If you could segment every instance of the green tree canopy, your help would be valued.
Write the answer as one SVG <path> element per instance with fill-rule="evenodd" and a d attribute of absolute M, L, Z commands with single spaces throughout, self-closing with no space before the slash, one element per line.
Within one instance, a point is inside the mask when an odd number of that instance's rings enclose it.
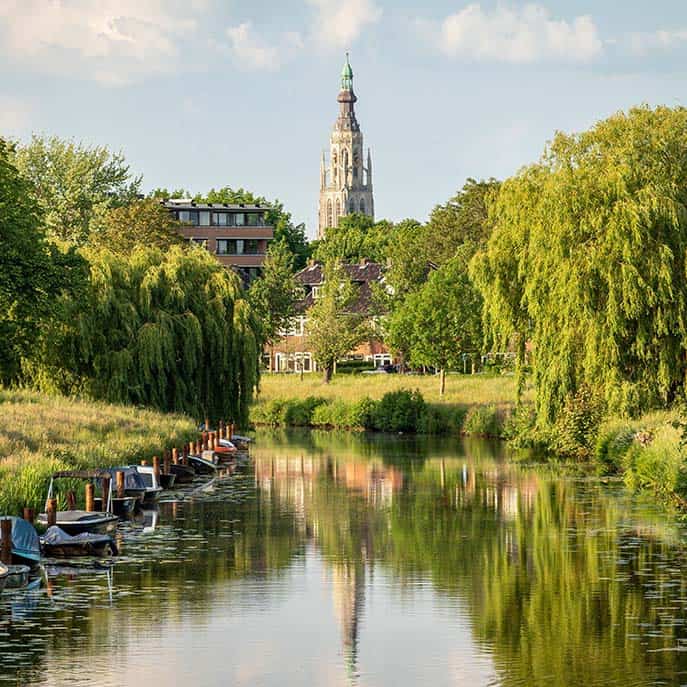
<path fill-rule="evenodd" d="M 294 257 L 282 242 L 276 242 L 271 245 L 265 259 L 260 277 L 251 284 L 248 296 L 260 328 L 261 340 L 265 343 L 271 344 L 280 338 L 280 332 L 289 328 L 289 324 L 295 315 L 295 308 L 297 289 L 297 285 L 292 266 Z"/>
<path fill-rule="evenodd" d="M 97 221 L 88 241 L 95 247 L 101 246 L 120 253 L 127 253 L 137 246 L 157 247 L 164 250 L 176 245 L 185 245 L 187 241 L 178 233 L 177 223 L 171 216 L 168 210 L 156 200 L 150 199 L 134 200 L 128 205 L 107 209 Z"/>
<path fill-rule="evenodd" d="M 368 332 L 364 315 L 354 311 L 354 305 L 358 295 L 355 285 L 351 282 L 339 261 L 334 260 L 324 265 L 324 281 L 314 305 L 309 309 L 306 334 L 316 362 L 324 369 L 325 383 L 330 381 L 337 361 L 351 351 L 366 338 Z"/>
<path fill-rule="evenodd" d="M 33 348 L 42 326 L 57 314 L 59 296 L 64 292 L 77 292 L 85 278 L 85 264 L 71 249 L 63 251 L 47 241 L 42 226 L 42 217 L 32 184 L 21 175 L 11 161 L 12 153 L 10 146 L 0 138 L 0 383 L 7 384 L 19 380 L 22 360 Z"/>
<path fill-rule="evenodd" d="M 324 238 L 318 242 L 313 256 L 317 260 L 324 262 L 338 260 L 345 264 L 359 262 L 363 259 L 368 259 L 374 262 L 385 262 L 389 244 L 393 240 L 394 230 L 394 225 L 385 220 L 375 223 L 372 218 L 363 214 L 353 213 L 339 218 L 338 227 L 330 227 L 325 230 Z"/>
<path fill-rule="evenodd" d="M 477 247 L 485 244 L 489 237 L 491 230 L 488 218 L 489 203 L 498 193 L 500 182 L 493 179 L 479 181 L 469 178 L 461 190 L 445 204 L 436 206 L 432 212 L 423 237 L 424 243 L 424 258 L 440 265 L 453 257 L 460 246 L 467 242 Z"/>
<path fill-rule="evenodd" d="M 38 364 L 34 368 L 34 379 L 40 386 L 66 392 L 80 392 L 92 397 L 113 402 L 140 404 L 168 411 L 182 411 L 198 417 L 229 418 L 244 422 L 257 378 L 258 344 L 253 314 L 243 297 L 238 277 L 224 268 L 205 249 L 173 247 L 165 251 L 138 246 L 129 254 L 118 254 L 102 249 L 84 249 L 90 264 L 90 284 L 85 298 L 70 300 L 66 307 L 68 316 L 42 339 Z"/>
<path fill-rule="evenodd" d="M 584 387 L 599 390 L 613 411 L 633 412 L 668 403 L 683 393 L 687 371 L 687 285 L 686 276 L 687 233 L 687 109 L 643 107 L 617 114 L 578 136 L 558 133 L 538 164 L 532 165 L 504 184 L 493 210 L 494 231 L 484 253 L 476 257 L 473 270 L 485 300 L 485 319 L 497 346 L 517 335 L 522 353 L 526 338 L 532 342 L 539 423 L 552 423 L 566 399 Z"/>
<path fill-rule="evenodd" d="M 469 274 L 469 263 L 474 251 L 473 244 L 465 243 L 458 250 L 455 256 L 431 275 L 421 289 L 410 294 L 390 317 L 388 340 L 393 349 L 404 356 L 413 366 L 433 367 L 441 371 L 440 393 L 444 392 L 444 375 L 446 370 L 461 365 L 461 354 L 478 352 L 482 343 L 481 316 L 481 296 L 471 281 Z"/>
<path fill-rule="evenodd" d="M 93 222 L 109 208 L 121 206 L 135 200 L 140 193 L 141 177 L 134 176 L 121 153 L 114 153 L 104 146 L 89 147 L 81 143 L 56 137 L 34 136 L 27 145 L 17 145 L 14 161 L 21 173 L 32 182 L 43 216 L 43 221 L 49 236 L 81 245 L 87 241 Z"/>

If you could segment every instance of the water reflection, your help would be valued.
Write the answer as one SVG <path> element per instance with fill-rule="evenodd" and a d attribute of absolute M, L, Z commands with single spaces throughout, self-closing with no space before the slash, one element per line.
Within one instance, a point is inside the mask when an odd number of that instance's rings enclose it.
<path fill-rule="evenodd" d="M 687 582 L 683 531 L 666 514 L 629 498 L 619 486 L 511 461 L 500 444 L 324 433 L 261 433 L 251 463 L 233 476 L 180 490 L 139 521 L 128 523 L 117 536 L 122 555 L 113 567 L 86 562 L 46 567 L 47 587 L 0 597 L 0 684 L 145 686 L 150 683 L 209 685 L 446 685 L 467 682 L 476 685 L 645 685 L 687 683 Z"/>

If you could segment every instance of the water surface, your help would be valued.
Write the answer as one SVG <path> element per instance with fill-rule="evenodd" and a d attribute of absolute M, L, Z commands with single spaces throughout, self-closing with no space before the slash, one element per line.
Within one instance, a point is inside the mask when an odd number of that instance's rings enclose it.
<path fill-rule="evenodd" d="M 57 686 L 242 685 L 260 686 L 541 685 L 687 685 L 687 535 L 673 516 L 631 497 L 617 484 L 603 484 L 592 476 L 513 462 L 501 445 L 487 442 L 296 432 L 260 432 L 251 463 L 231 477 L 169 493 L 157 512 L 120 528 L 122 555 L 113 566 L 80 563 L 46 566 L 43 584 L 37 590 L 0 595 L 0 684 Z"/>

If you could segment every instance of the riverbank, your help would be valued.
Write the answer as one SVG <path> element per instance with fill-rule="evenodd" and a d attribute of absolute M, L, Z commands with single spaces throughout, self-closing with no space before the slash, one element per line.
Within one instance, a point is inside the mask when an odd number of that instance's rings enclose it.
<path fill-rule="evenodd" d="M 440 397 L 438 376 L 370 375 L 338 375 L 327 385 L 320 375 L 309 374 L 304 376 L 272 374 L 262 377 L 260 394 L 251 410 L 251 422 L 258 426 L 284 426 L 340 429 L 415 432 L 425 434 L 464 434 L 503 438 L 507 434 L 509 422 L 515 408 L 516 382 L 514 375 L 448 375 L 445 396 Z M 531 401 L 531 391 L 525 395 L 525 402 Z"/>
<path fill-rule="evenodd" d="M 193 420 L 185 416 L 161 413 L 132 407 L 82 401 L 24 391 L 0 391 L 0 514 L 18 514 L 23 506 L 42 508 L 49 477 L 55 470 L 103 467 L 134 463 L 147 459 L 163 450 L 196 438 L 197 428 Z"/>
<path fill-rule="evenodd" d="M 339 375 L 327 386 L 318 375 L 305 375 L 302 381 L 296 375 L 267 375 L 262 379 L 260 396 L 251 411 L 251 421 L 257 425 L 280 427 L 297 426 L 330 429 L 401 431 L 432 434 L 484 436 L 518 441 L 529 432 L 524 417 L 520 428 L 514 418 L 515 378 L 511 376 L 453 375 L 448 376 L 446 396 L 439 398 L 437 380 L 433 377 L 386 375 Z M 620 476 L 630 490 L 652 493 L 663 502 L 687 508 L 687 471 L 679 413 L 675 411 L 657 411 L 634 420 L 607 418 L 584 438 L 580 458 L 595 465 L 600 475 Z M 560 433 L 571 432 L 567 445 L 579 440 L 577 423 L 560 427 Z M 424 403 L 413 400 L 413 394 L 398 396 L 401 389 L 417 389 Z M 551 441 L 538 444 L 541 450 L 555 456 L 556 448 Z M 533 390 L 528 387 L 524 399 L 528 404 L 533 402 Z"/>

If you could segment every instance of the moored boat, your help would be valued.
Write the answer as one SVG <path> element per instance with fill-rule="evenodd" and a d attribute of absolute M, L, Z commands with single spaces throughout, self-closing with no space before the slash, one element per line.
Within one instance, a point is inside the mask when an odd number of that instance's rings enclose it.
<path fill-rule="evenodd" d="M 154 468 L 150 466 L 132 466 L 137 472 L 145 487 L 145 490 L 143 498 L 143 504 L 148 504 L 153 503 L 158 500 L 163 490 L 158 481 Z"/>
<path fill-rule="evenodd" d="M 54 473 L 50 481 L 46 503 L 46 512 L 39 514 L 37 519 L 38 523 L 45 527 L 54 524 L 70 535 L 77 535 L 84 532 L 105 533 L 114 530 L 119 519 L 112 511 L 112 472 L 108 470 L 89 470 L 77 471 L 62 471 Z M 92 510 L 82 510 L 74 509 L 55 512 L 55 523 L 49 522 L 47 511 L 53 496 L 55 480 L 62 479 L 84 479 L 89 481 L 91 490 L 95 482 L 108 483 L 108 488 L 105 496 L 105 508 L 103 512 L 96 512 Z M 92 507 L 87 502 L 87 508 L 94 508 L 94 503 Z"/>
<path fill-rule="evenodd" d="M 11 534 L 12 542 L 12 563 L 18 565 L 27 565 L 31 568 L 37 566 L 40 562 L 41 557 L 40 544 L 37 532 L 31 523 L 23 519 L 12 516 L 7 516 L 12 522 L 12 530 Z M 2 541 L 2 533 L 0 530 L 0 541 Z"/>
<path fill-rule="evenodd" d="M 215 472 L 219 466 L 218 456 L 211 451 L 204 451 L 200 454 L 189 454 L 188 459 L 190 463 L 194 468 L 197 471 L 208 473 Z"/>
<path fill-rule="evenodd" d="M 85 556 L 106 557 L 118 555 L 117 547 L 111 536 L 105 534 L 83 533 L 73 536 L 56 526 L 51 526 L 41 539 L 42 548 L 46 556 L 53 558 L 68 558 Z"/>
<path fill-rule="evenodd" d="M 191 482 L 196 475 L 196 473 L 193 467 L 189 465 L 173 464 L 170 467 L 171 473 L 175 475 L 176 479 L 175 483 L 178 484 Z"/>
<path fill-rule="evenodd" d="M 0 563 L 0 594 L 4 588 L 5 588 L 9 574 L 9 569 L 5 564 Z"/>
<path fill-rule="evenodd" d="M 172 472 L 168 473 L 160 473 L 159 478 L 159 483 L 163 490 L 168 490 L 173 488 L 176 480 L 176 475 Z"/>

